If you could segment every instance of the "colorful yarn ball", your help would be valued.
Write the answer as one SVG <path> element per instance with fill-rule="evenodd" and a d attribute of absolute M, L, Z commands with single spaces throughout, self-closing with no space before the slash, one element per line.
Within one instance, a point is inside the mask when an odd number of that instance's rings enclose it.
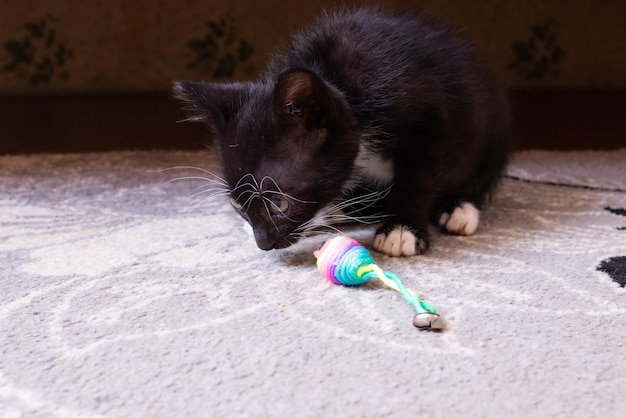
<path fill-rule="evenodd" d="M 415 309 L 416 313 L 413 323 L 416 327 L 424 329 L 442 329 L 443 323 L 431 305 L 421 300 L 417 294 L 411 290 L 406 288 L 398 276 L 392 273 L 383 271 L 376 263 L 372 256 L 360 243 L 346 236 L 337 236 L 326 241 L 320 249 L 314 252 L 317 262 L 318 269 L 322 275 L 332 283 L 353 286 L 365 283 L 373 278 L 377 278 L 391 288 L 399 292 Z"/>
<path fill-rule="evenodd" d="M 351 285 L 360 285 L 370 280 L 373 276 L 372 272 L 363 273 L 359 271 L 359 266 L 375 264 L 374 260 L 368 251 L 360 244 L 356 241 L 346 236 L 338 236 L 326 241 L 320 249 L 313 254 L 317 257 L 317 266 L 321 274 L 334 284 Z"/>

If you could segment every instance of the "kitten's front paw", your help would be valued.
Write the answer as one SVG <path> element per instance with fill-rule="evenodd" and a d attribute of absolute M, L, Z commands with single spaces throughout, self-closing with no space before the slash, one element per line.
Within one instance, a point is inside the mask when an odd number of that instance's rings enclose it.
<path fill-rule="evenodd" d="M 377 251 L 392 256 L 410 256 L 418 254 L 422 254 L 428 249 L 429 243 L 426 231 L 418 231 L 406 225 L 388 225 L 380 228 L 376 234 L 373 247 Z"/>
<path fill-rule="evenodd" d="M 452 213 L 443 213 L 439 220 L 439 225 L 449 232 L 458 235 L 471 235 L 474 233 L 478 226 L 480 215 L 479 210 L 471 203 L 464 202 L 460 206 L 456 207 Z"/>

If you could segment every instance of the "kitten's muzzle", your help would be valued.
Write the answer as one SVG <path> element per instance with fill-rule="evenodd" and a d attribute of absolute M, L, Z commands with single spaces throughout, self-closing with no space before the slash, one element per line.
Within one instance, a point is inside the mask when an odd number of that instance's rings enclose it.
<path fill-rule="evenodd" d="M 267 251 L 274 249 L 281 249 L 286 248 L 293 244 L 297 240 L 292 239 L 288 236 L 285 237 L 266 232 L 260 229 L 254 229 L 254 235 L 257 246 L 262 250 Z"/>

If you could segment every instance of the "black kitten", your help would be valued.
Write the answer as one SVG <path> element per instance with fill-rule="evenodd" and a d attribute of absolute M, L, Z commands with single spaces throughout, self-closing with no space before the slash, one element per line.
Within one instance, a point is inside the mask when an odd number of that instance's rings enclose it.
<path fill-rule="evenodd" d="M 260 81 L 226 84 L 178 81 L 175 85 L 176 95 L 187 103 L 193 120 L 206 122 L 217 136 L 216 147 L 230 191 L 232 205 L 252 226 L 258 247 L 267 250 L 288 247 L 318 224 L 356 218 L 352 202 L 367 207 L 378 198 L 384 199 L 386 209 L 374 241 L 375 250 L 395 256 L 423 253 L 429 246 L 428 225 L 431 220 L 453 234 L 470 235 L 477 229 L 480 209 L 506 163 L 512 141 L 508 103 L 503 91 L 473 56 L 467 43 L 445 28 L 418 14 L 394 14 L 368 10 L 358 10 L 325 16 L 310 30 L 295 36 L 291 45 L 284 53 L 274 56 Z"/>

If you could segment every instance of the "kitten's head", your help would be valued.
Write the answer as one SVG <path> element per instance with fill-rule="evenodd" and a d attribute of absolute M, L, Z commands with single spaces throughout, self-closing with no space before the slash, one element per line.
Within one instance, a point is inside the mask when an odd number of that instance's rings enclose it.
<path fill-rule="evenodd" d="M 229 186 L 232 205 L 252 226 L 258 247 L 265 250 L 287 247 L 292 244 L 305 232 L 310 222 L 316 215 L 339 197 L 352 172 L 358 149 L 359 134 L 356 121 L 344 96 L 310 70 L 293 69 L 284 72 L 275 79 L 263 82 L 226 84 L 194 82 L 177 82 L 174 87 L 177 97 L 187 103 L 190 120 L 207 123 L 216 135 L 215 143 L 225 177 Z"/>

